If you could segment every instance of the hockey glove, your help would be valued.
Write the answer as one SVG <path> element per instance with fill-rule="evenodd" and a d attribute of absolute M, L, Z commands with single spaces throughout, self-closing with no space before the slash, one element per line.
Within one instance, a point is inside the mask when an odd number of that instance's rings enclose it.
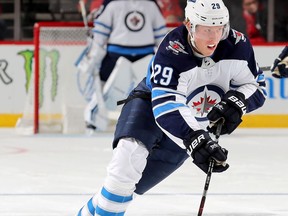
<path fill-rule="evenodd" d="M 95 42 L 90 42 L 90 43 L 83 51 L 77 60 L 75 64 L 79 72 L 83 74 L 88 74 L 99 75 L 99 71 L 103 60 L 107 52 L 106 49 L 105 49 Z"/>
<path fill-rule="evenodd" d="M 220 134 L 229 134 L 233 132 L 238 126 L 242 121 L 241 116 L 246 113 L 247 101 L 246 102 L 245 97 L 242 93 L 235 91 L 230 90 L 225 94 L 220 102 L 214 106 L 207 116 L 210 122 L 210 124 L 207 128 L 208 131 L 214 134 L 216 133 L 217 126 L 217 122 L 221 119 L 224 119 L 224 123 Z"/>
<path fill-rule="evenodd" d="M 211 159 L 215 159 L 215 164 L 213 170 L 213 172 L 222 172 L 228 169 L 230 165 L 226 163 L 228 152 L 225 148 L 222 148 L 219 144 L 212 140 L 208 133 L 203 130 L 199 130 L 197 131 L 192 133 L 190 137 L 186 140 L 184 140 L 184 145 L 185 145 L 187 149 L 187 153 L 193 158 L 193 163 L 199 167 L 200 169 L 206 173 L 208 172 L 209 163 Z"/>
<path fill-rule="evenodd" d="M 288 46 L 286 46 L 282 51 L 280 55 L 274 61 L 273 65 L 271 67 L 272 76 L 278 78 L 287 78 L 288 76 Z"/>

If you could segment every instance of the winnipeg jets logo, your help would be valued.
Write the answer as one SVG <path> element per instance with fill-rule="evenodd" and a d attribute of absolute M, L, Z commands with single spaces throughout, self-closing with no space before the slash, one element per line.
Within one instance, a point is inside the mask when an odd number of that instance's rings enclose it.
<path fill-rule="evenodd" d="M 128 13 L 125 18 L 125 24 L 127 28 L 131 31 L 135 32 L 139 31 L 144 27 L 145 23 L 145 18 L 143 14 L 141 12 L 137 11 L 133 11 Z"/>
<path fill-rule="evenodd" d="M 180 52 L 185 54 L 189 54 L 184 50 L 186 48 L 178 41 L 169 41 L 169 46 L 166 47 L 166 50 L 172 50 L 175 55 L 179 55 Z"/>
<path fill-rule="evenodd" d="M 243 40 L 245 43 L 246 39 L 242 33 L 237 31 L 233 29 L 232 28 L 233 35 L 236 40 L 235 39 L 235 44 L 236 44 L 241 40 Z"/>
<path fill-rule="evenodd" d="M 209 112 L 211 107 L 213 107 L 216 103 L 216 99 L 211 99 L 209 95 L 208 97 L 206 91 L 204 93 L 204 96 L 199 98 L 199 100 L 195 102 L 191 102 L 193 103 L 192 105 L 193 109 L 195 109 L 197 110 L 197 114 L 200 114 L 202 116 L 205 114 L 203 113 L 207 113 Z"/>
<path fill-rule="evenodd" d="M 221 96 L 225 94 L 224 90 L 220 87 L 218 85 L 212 84 L 208 84 L 210 85 L 203 86 L 197 87 L 199 88 L 194 89 L 189 93 L 188 94 L 187 100 L 187 104 L 190 109 L 191 112 L 195 117 L 197 121 L 207 121 L 207 115 L 215 105 L 216 104 L 221 100 Z"/>

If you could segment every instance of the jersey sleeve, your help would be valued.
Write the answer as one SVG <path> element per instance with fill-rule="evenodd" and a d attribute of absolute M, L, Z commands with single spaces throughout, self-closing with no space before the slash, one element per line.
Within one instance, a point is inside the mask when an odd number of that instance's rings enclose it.
<path fill-rule="evenodd" d="M 253 48 L 248 38 L 247 39 L 243 34 L 242 38 L 244 39 L 239 41 L 239 44 L 236 45 L 237 47 L 234 55 L 240 56 L 238 57 L 247 63 L 245 64 L 241 64 L 241 73 L 238 73 L 237 76 L 233 77 L 231 81 L 231 86 L 235 88 L 238 91 L 243 93 L 248 102 L 247 113 L 251 112 L 263 106 L 267 96 L 265 77 L 264 73 L 259 67 L 256 60 Z"/>
<path fill-rule="evenodd" d="M 107 42 L 112 30 L 112 23 L 113 13 L 113 9 L 111 5 L 112 4 L 106 4 L 108 5 L 104 4 L 104 7 L 100 13 L 96 18 L 93 23 L 94 24 L 94 28 L 92 29 L 93 35 L 93 41 L 99 45 L 99 46 L 104 47 L 107 43 Z"/>
<path fill-rule="evenodd" d="M 157 124 L 165 134 L 179 146 L 184 149 L 183 140 L 188 138 L 189 134 L 194 131 L 201 129 L 200 125 L 192 114 L 187 104 L 187 89 L 189 78 L 184 76 L 189 73 L 180 72 L 179 67 L 172 63 L 179 61 L 182 57 L 167 54 L 166 49 L 165 43 L 162 42 L 156 54 L 151 66 L 151 78 L 150 76 L 152 101 L 153 113 Z"/>

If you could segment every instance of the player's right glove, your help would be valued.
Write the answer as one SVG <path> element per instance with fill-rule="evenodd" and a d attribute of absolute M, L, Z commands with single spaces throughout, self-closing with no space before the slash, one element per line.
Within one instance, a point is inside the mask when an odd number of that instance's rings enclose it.
<path fill-rule="evenodd" d="M 222 172 L 228 169 L 230 165 L 226 163 L 228 152 L 225 148 L 223 148 L 216 142 L 212 140 L 208 133 L 203 130 L 199 130 L 194 132 L 193 132 L 190 137 L 186 140 L 184 140 L 184 144 L 187 150 L 187 152 L 193 159 L 193 163 L 199 167 L 200 169 L 206 173 L 208 172 L 209 163 L 211 159 L 214 159 L 215 161 L 213 172 Z"/>
<path fill-rule="evenodd" d="M 272 76 L 278 78 L 287 78 L 288 76 L 288 46 L 286 46 L 282 51 L 280 55 L 274 61 L 273 65 L 271 67 Z"/>
<path fill-rule="evenodd" d="M 210 124 L 207 128 L 207 130 L 211 133 L 216 134 L 217 127 L 217 123 L 220 119 L 224 119 L 224 124 L 221 130 L 221 134 L 229 134 L 233 132 L 239 125 L 242 121 L 242 115 L 246 113 L 247 101 L 245 100 L 245 96 L 241 92 L 230 90 L 225 94 L 220 102 L 214 106 L 207 116 L 210 122 Z"/>

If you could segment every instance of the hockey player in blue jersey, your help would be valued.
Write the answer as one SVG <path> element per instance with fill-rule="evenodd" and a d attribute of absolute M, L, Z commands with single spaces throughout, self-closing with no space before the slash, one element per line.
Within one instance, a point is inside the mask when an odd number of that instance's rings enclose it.
<path fill-rule="evenodd" d="M 221 0 L 196 0 L 188 1 L 185 10 L 185 23 L 169 32 L 163 40 L 149 66 L 147 77 L 134 89 L 126 100 L 116 126 L 113 143 L 113 157 L 107 168 L 107 176 L 102 187 L 97 194 L 88 201 L 79 211 L 78 216 L 104 215 L 123 215 L 136 194 L 141 195 L 159 183 L 180 167 L 186 159 L 192 157 L 193 163 L 207 173 L 209 161 L 212 157 L 216 162 L 213 172 L 223 172 L 230 166 L 226 163 L 228 152 L 210 137 L 215 130 L 219 119 L 225 119 L 221 134 L 230 134 L 238 127 L 244 114 L 260 108 L 264 104 L 266 96 L 264 75 L 257 65 L 252 47 L 248 39 L 242 34 L 229 28 L 229 12 Z"/>
<path fill-rule="evenodd" d="M 277 58 L 275 59 L 273 64 L 271 68 L 272 75 L 277 78 L 287 78 L 288 76 L 288 46 L 285 46 L 285 47 Z"/>

